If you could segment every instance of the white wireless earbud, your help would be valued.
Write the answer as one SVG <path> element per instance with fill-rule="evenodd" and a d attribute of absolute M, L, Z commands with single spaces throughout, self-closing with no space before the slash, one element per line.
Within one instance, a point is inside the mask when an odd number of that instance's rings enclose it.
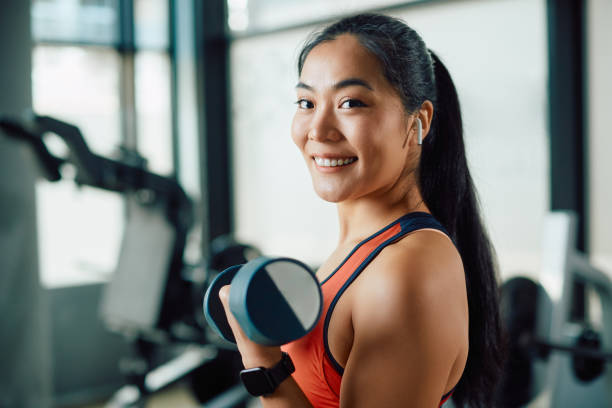
<path fill-rule="evenodd" d="M 420 119 L 421 118 L 416 118 L 417 128 L 417 141 L 418 145 L 422 145 L 423 141 L 422 132 L 422 123 Z"/>

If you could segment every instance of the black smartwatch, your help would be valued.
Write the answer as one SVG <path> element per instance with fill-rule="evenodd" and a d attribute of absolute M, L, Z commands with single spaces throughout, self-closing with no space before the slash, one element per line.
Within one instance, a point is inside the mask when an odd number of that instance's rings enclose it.
<path fill-rule="evenodd" d="M 296 370 L 290 357 L 287 353 L 282 352 L 282 358 L 276 365 L 271 368 L 260 367 L 245 369 L 240 372 L 240 377 L 247 391 L 254 396 L 263 396 L 273 393 L 280 383 L 290 376 Z"/>

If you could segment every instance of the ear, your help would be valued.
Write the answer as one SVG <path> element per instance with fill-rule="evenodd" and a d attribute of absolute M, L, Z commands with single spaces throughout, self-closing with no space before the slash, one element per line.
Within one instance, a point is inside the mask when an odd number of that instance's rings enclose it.
<path fill-rule="evenodd" d="M 433 104 L 427 99 L 414 114 L 410 115 L 408 123 L 407 136 L 403 146 L 404 148 L 408 141 L 411 144 L 420 145 L 419 140 L 424 140 L 430 131 L 433 115 Z M 419 132 L 421 136 L 419 139 Z"/>
<path fill-rule="evenodd" d="M 431 128 L 431 124 L 433 119 L 434 109 L 433 105 L 430 100 L 425 100 L 421 106 L 417 113 L 417 118 L 420 120 L 422 132 L 422 139 L 425 140 Z M 415 131 L 417 126 L 417 123 L 415 123 Z"/>

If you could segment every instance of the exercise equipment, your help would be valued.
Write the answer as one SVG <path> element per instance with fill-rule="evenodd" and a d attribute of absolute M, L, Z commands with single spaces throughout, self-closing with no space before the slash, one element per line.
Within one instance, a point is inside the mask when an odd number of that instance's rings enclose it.
<path fill-rule="evenodd" d="M 106 286 L 100 309 L 101 317 L 109 328 L 126 336 L 133 345 L 134 355 L 121 361 L 119 365 L 128 383 L 116 393 L 109 405 L 116 406 L 132 406 L 143 403 L 146 396 L 186 376 L 192 377 L 195 393 L 202 402 L 237 384 L 238 378 L 229 374 L 239 372 L 240 358 L 238 352 L 221 349 L 211 344 L 206 333 L 204 320 L 201 315 L 202 293 L 208 282 L 208 277 L 218 273 L 216 269 L 233 264 L 246 262 L 259 254 L 255 248 L 235 242 L 228 236 L 211 242 L 210 262 L 203 261 L 198 265 L 187 266 L 183 260 L 187 234 L 194 223 L 193 203 L 175 178 L 156 174 L 147 170 L 146 160 L 134 151 L 122 147 L 119 157 L 112 159 L 92 153 L 77 127 L 53 118 L 29 112 L 22 118 L 0 117 L 0 127 L 5 135 L 29 145 L 36 157 L 43 177 L 52 182 L 61 181 L 63 166 L 73 167 L 75 183 L 120 193 L 125 197 L 128 215 L 116 271 Z M 49 149 L 45 137 L 49 133 L 54 134 L 66 144 L 66 155 L 58 156 Z M 244 405 L 241 401 L 231 406 Z"/>
<path fill-rule="evenodd" d="M 231 284 L 228 306 L 247 336 L 253 341 L 263 345 L 281 345 L 302 337 L 315 326 L 321 314 L 322 306 L 322 296 L 318 280 L 310 268 L 296 260 L 288 258 L 279 258 L 259 257 L 243 265 L 232 266 L 216 277 L 207 290 L 204 299 L 204 313 L 209 324 L 221 337 L 230 342 L 235 343 L 235 339 L 229 326 L 223 306 L 219 298 L 219 291 L 223 286 Z"/>
<path fill-rule="evenodd" d="M 5 118 L 0 118 L 0 126 L 10 136 L 29 143 L 36 155 L 41 166 L 42 174 L 47 180 L 54 182 L 62 178 L 61 168 L 69 164 L 75 169 L 75 183 L 123 194 L 126 198 L 129 214 L 122 242 L 116 271 L 106 288 L 101 306 L 101 315 L 109 327 L 119 332 L 129 332 L 131 336 L 159 337 L 160 332 L 172 333 L 171 324 L 194 315 L 192 307 L 183 300 L 188 285 L 181 277 L 186 236 L 194 221 L 193 203 L 174 178 L 159 175 L 146 170 L 146 160 L 133 151 L 124 148 L 119 159 L 112 159 L 97 155 L 91 151 L 77 127 L 53 118 L 30 113 L 20 120 Z M 65 157 L 57 157 L 48 149 L 44 136 L 49 133 L 57 135 L 69 149 Z"/>
<path fill-rule="evenodd" d="M 572 212 L 553 212 L 546 219 L 543 258 L 543 267 L 539 283 L 525 277 L 515 277 L 501 285 L 501 313 L 508 339 L 508 355 L 501 383 L 497 393 L 497 402 L 500 407 L 520 407 L 533 400 L 545 390 L 549 390 L 551 397 L 551 406 L 561 406 L 558 385 L 563 367 L 561 359 L 564 354 L 571 357 L 572 376 L 582 383 L 593 381 L 605 374 L 608 384 L 612 384 L 610 371 L 606 371 L 606 364 L 612 361 L 612 284 L 606 274 L 591 265 L 585 255 L 575 249 L 576 219 Z M 573 287 L 578 281 L 596 292 L 601 302 L 602 319 L 603 325 L 599 331 L 594 329 L 589 321 L 569 322 Z M 569 326 L 579 329 L 574 341 L 568 343 L 566 333 Z M 606 397 L 612 401 L 612 394 Z"/>

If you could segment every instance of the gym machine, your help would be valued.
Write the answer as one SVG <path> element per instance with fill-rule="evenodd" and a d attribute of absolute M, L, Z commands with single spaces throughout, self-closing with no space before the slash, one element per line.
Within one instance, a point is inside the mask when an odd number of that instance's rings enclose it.
<path fill-rule="evenodd" d="M 542 269 L 537 282 L 525 277 L 515 277 L 505 282 L 501 288 L 501 312 L 508 339 L 508 354 L 502 382 L 497 394 L 497 399 L 499 407 L 517 407 L 526 406 L 541 395 L 546 393 L 544 406 L 557 407 L 572 406 L 563 396 L 568 382 L 577 382 L 583 386 L 596 381 L 601 383 L 596 393 L 590 392 L 588 397 L 590 402 L 582 401 L 581 406 L 612 406 L 612 373 L 605 365 L 612 360 L 612 349 L 612 283 L 607 275 L 590 264 L 588 258 L 576 248 L 577 223 L 576 216 L 571 212 L 551 212 L 545 222 L 542 257 Z M 600 327 L 596 327 L 588 318 L 578 322 L 570 321 L 573 291 L 576 283 L 582 283 L 599 303 Z M 571 364 L 566 363 L 569 356 Z"/>
<path fill-rule="evenodd" d="M 100 307 L 100 315 L 108 328 L 125 336 L 134 346 L 134 356 L 119 362 L 128 384 L 118 391 L 107 405 L 112 407 L 143 406 L 147 396 L 180 379 L 189 376 L 197 398 L 208 406 L 231 408 L 244 406 L 247 396 L 242 386 L 235 386 L 241 361 L 237 352 L 209 332 L 201 310 L 204 290 L 217 273 L 232 265 L 243 263 L 260 255 L 255 248 L 235 242 L 229 237 L 220 237 L 211 243 L 211 256 L 207 261 L 195 266 L 186 265 L 183 258 L 187 235 L 194 222 L 194 204 L 175 179 L 150 172 L 146 167 L 146 160 L 134 151 L 122 149 L 119 159 L 112 159 L 95 154 L 89 149 L 78 127 L 53 118 L 29 113 L 22 119 L 0 118 L 0 128 L 7 135 L 30 145 L 40 165 L 42 176 L 52 182 L 61 180 L 63 166 L 70 165 L 75 169 L 75 183 L 120 193 L 125 197 L 128 215 L 116 270 L 110 282 L 106 285 Z M 49 150 L 44 136 L 49 133 L 57 135 L 66 145 L 69 153 L 64 157 L 57 157 Z"/>

